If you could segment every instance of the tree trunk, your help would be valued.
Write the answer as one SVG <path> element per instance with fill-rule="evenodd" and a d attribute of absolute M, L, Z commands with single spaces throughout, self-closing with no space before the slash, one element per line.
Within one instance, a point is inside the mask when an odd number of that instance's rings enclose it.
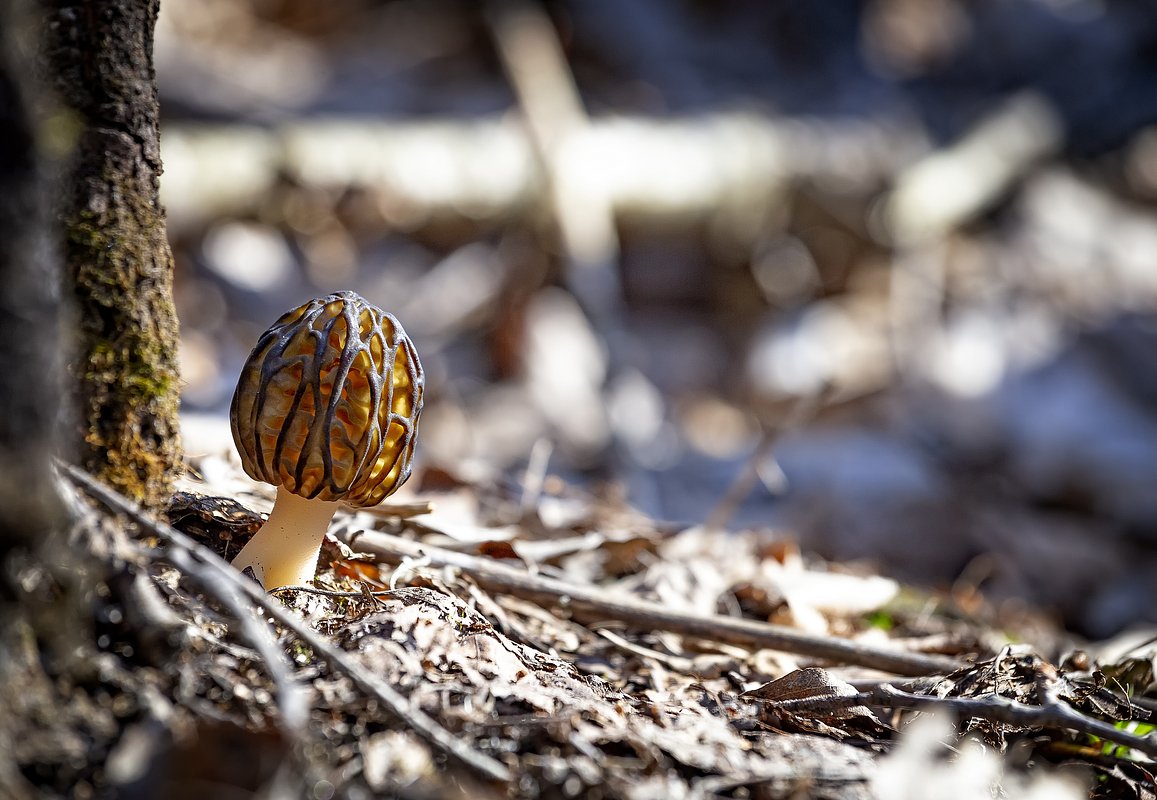
<path fill-rule="evenodd" d="M 164 212 L 158 200 L 158 180 L 162 169 L 159 150 L 158 109 L 152 45 L 159 0 L 40 0 L 47 11 L 46 46 L 47 65 L 59 99 L 75 117 L 77 139 L 61 202 L 66 276 L 76 304 L 78 335 L 72 369 L 78 427 L 77 446 L 80 466 L 123 493 L 156 510 L 167 502 L 180 458 L 178 419 L 177 323 L 172 300 L 172 257 L 166 238 Z"/>
<path fill-rule="evenodd" d="M 0 564 L 14 550 L 32 551 L 61 519 L 49 467 L 60 392 L 57 377 L 59 343 L 57 313 L 59 291 L 54 249 L 51 245 L 45 174 L 37 145 L 38 124 L 32 109 L 35 48 L 38 36 L 25 3 L 8 0 L 0 4 Z"/>

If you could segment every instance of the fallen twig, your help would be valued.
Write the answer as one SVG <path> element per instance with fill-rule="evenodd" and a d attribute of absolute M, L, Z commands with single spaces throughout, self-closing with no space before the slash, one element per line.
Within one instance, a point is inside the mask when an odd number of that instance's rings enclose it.
<path fill-rule="evenodd" d="M 194 556 L 178 548 L 169 553 L 168 560 L 184 573 L 200 581 L 203 587 L 222 600 L 237 618 L 246 637 L 257 650 L 276 688 L 283 726 L 299 737 L 308 723 L 309 709 L 307 697 L 302 687 L 294 678 L 288 660 L 278 644 L 272 630 L 255 616 L 256 609 L 246 603 L 240 591 L 218 571 L 199 569 Z"/>
<path fill-rule="evenodd" d="M 671 610 L 659 604 L 617 594 L 592 586 L 584 586 L 515 569 L 490 560 L 411 541 L 379 532 L 347 532 L 339 534 L 351 547 L 391 562 L 407 558 L 425 558 L 432 567 L 456 567 L 467 573 L 483 588 L 562 606 L 589 619 L 614 619 L 648 630 L 665 630 L 715 641 L 794 653 L 846 664 L 853 664 L 907 676 L 951 672 L 963 666 L 962 662 L 950 658 L 889 650 L 834 637 L 815 635 L 785 627 L 751 620 L 715 615 L 697 615 Z"/>
<path fill-rule="evenodd" d="M 598 628 L 594 631 L 620 650 L 635 656 L 653 660 L 666 667 L 682 674 L 693 674 L 695 667 L 694 660 L 687 657 L 668 654 L 644 647 L 628 640 L 611 631 L 604 628 Z"/>
<path fill-rule="evenodd" d="M 759 480 L 761 468 L 772 456 L 776 444 L 784 433 L 799 428 L 812 417 L 829 399 L 831 394 L 830 387 L 826 386 L 799 398 L 782 418 L 774 424 L 761 423 L 762 431 L 758 444 L 737 476 L 705 520 L 704 527 L 710 530 L 722 530 L 747 498 Z"/>
<path fill-rule="evenodd" d="M 903 691 L 888 683 L 882 683 L 870 690 L 848 695 L 826 695 L 779 701 L 764 701 L 779 711 L 794 713 L 825 711 L 869 705 L 912 711 L 935 709 L 951 711 L 961 718 L 975 717 L 1022 727 L 1045 728 L 1050 727 L 1065 728 L 1118 743 L 1157 759 L 1157 738 L 1139 736 L 1117 728 L 1111 724 L 1081 713 L 1062 700 L 1049 680 L 1043 677 L 1038 679 L 1038 694 L 1043 701 L 1038 705 L 1031 705 L 994 693 L 979 697 L 940 697 Z"/>
<path fill-rule="evenodd" d="M 133 502 L 71 465 L 61 465 L 62 472 L 76 485 L 105 506 L 132 519 L 136 524 L 170 544 L 168 558 L 184 571 L 198 578 L 211 590 L 218 591 L 227 586 L 222 602 L 227 604 L 231 593 L 242 595 L 255 607 L 284 627 L 362 689 L 372 695 L 434 748 L 486 778 L 506 782 L 513 779 L 509 769 L 491 757 L 472 749 L 466 741 L 454 735 L 414 705 L 401 693 L 362 667 L 324 637 L 270 598 L 257 584 L 247 579 L 210 551 L 167 524 L 152 519 Z M 244 623 L 245 610 L 235 611 Z"/>

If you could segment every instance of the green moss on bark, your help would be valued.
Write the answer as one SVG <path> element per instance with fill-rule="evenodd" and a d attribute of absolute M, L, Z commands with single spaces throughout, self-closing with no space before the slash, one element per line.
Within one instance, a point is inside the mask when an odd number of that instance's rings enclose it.
<path fill-rule="evenodd" d="M 47 53 L 61 98 L 81 124 L 73 153 L 71 178 L 61 212 L 67 280 L 77 311 L 75 353 L 72 364 L 79 461 L 86 470 L 148 507 L 160 508 L 167 502 L 180 460 L 178 429 L 179 379 L 177 364 L 178 327 L 172 300 L 172 259 L 165 233 L 164 211 L 158 200 L 160 164 L 155 81 L 152 64 L 152 36 L 158 7 L 156 0 L 46 0 L 50 11 Z"/>

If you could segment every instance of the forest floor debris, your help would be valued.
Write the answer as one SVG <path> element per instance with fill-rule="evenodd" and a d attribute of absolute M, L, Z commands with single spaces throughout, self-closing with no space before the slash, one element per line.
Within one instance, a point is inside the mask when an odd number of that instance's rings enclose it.
<path fill-rule="evenodd" d="M 84 510 L 73 536 L 104 563 L 90 599 L 90 637 L 69 660 L 30 627 L 6 630 L 4 748 L 0 785 L 12 797 L 192 797 L 212 786 L 233 787 L 238 796 L 419 797 L 839 798 L 978 797 L 995 790 L 1026 797 L 1154 797 L 1153 642 L 1110 664 L 1099 664 L 1055 640 L 1015 644 L 1016 620 L 965 612 L 948 596 L 914 592 L 864 570 L 811 560 L 771 532 L 670 531 L 611 499 L 579 493 L 553 482 L 540 503 L 566 503 L 571 514 L 526 510 L 512 486 L 469 484 L 432 472 L 418 491 L 433 513 L 346 514 L 323 550 L 318 586 L 260 592 L 212 554 L 231 556 L 261 520 L 241 497 L 180 493 L 169 517 L 185 534 L 133 512 L 131 505 L 67 472 L 74 485 L 119 513 Z M 717 617 L 789 632 L 773 649 L 710 632 Z M 474 533 L 454 538 L 439 528 L 438 502 L 456 495 L 476 509 Z M 856 651 L 898 655 L 890 671 L 854 666 Z M 618 613 L 638 605 L 667 609 L 666 618 Z M 494 582 L 507 573 L 525 576 L 522 584 Z M 810 575 L 829 592 L 804 591 Z M 541 587 L 578 586 L 573 597 Z M 932 715 L 940 728 L 911 724 Z M 697 627 L 665 624 L 698 617 Z"/>

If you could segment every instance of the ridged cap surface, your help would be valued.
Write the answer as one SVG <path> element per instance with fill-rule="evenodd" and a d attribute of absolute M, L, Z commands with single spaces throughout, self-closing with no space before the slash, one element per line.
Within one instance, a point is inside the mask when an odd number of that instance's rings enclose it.
<path fill-rule="evenodd" d="M 232 433 L 247 475 L 305 497 L 365 507 L 378 504 L 409 478 L 423 398 L 424 376 L 416 350 L 398 321 L 354 292 L 344 291 L 311 301 L 281 316 L 259 340 L 243 368 L 231 406 Z"/>

